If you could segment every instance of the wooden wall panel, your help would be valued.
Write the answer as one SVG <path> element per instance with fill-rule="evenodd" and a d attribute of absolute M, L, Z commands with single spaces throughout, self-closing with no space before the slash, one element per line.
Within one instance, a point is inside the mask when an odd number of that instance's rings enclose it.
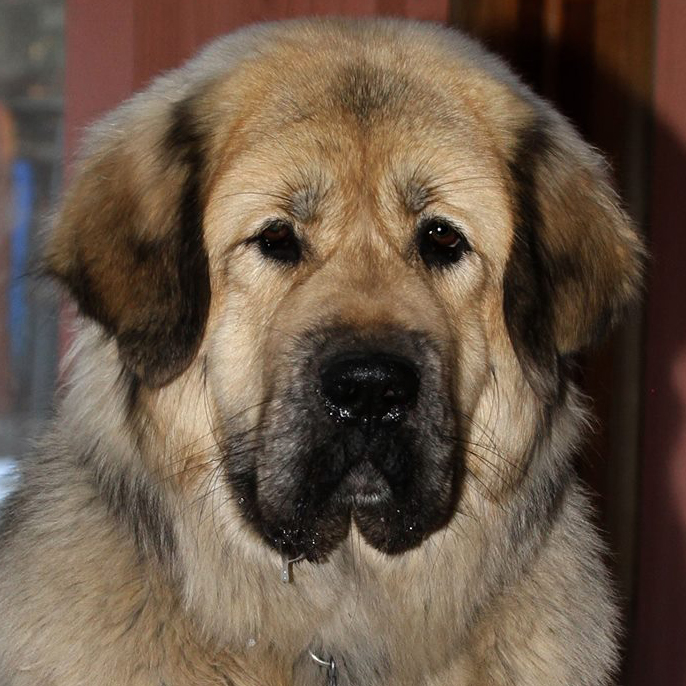
<path fill-rule="evenodd" d="M 81 136 L 85 125 L 91 122 L 106 109 L 129 95 L 133 87 L 134 55 L 133 32 L 133 2 L 129 0 L 69 0 L 67 4 L 66 38 L 67 62 L 65 77 L 65 142 L 67 166 Z"/>

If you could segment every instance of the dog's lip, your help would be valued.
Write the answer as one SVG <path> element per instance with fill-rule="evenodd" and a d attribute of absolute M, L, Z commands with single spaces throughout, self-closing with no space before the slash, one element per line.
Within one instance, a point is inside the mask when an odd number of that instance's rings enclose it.
<path fill-rule="evenodd" d="M 345 480 L 346 489 L 353 509 L 365 508 L 378 505 L 388 500 L 392 494 L 388 481 L 376 467 L 366 460 L 357 465 L 350 471 Z"/>

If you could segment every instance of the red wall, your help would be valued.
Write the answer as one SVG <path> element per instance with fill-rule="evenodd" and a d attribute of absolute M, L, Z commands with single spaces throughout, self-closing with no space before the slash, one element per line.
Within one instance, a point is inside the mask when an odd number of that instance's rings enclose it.
<path fill-rule="evenodd" d="M 248 23 L 292 17 L 314 15 L 392 15 L 446 22 L 449 15 L 449 0 L 252 0 L 245 2 L 230 0 L 67 0 L 66 148 L 69 154 L 73 152 L 82 127 L 147 82 L 150 77 L 183 61 L 211 38 Z"/>

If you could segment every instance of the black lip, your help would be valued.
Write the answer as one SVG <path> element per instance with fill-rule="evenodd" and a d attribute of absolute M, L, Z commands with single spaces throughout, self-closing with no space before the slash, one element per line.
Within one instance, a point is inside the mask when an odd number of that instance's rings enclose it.
<path fill-rule="evenodd" d="M 425 476 L 408 467 L 412 475 L 409 480 L 400 475 L 384 471 L 381 456 L 367 454 L 359 456 L 337 483 L 331 481 L 321 482 L 317 479 L 301 481 L 299 494 L 286 511 L 272 506 L 265 508 L 254 489 L 256 474 L 242 502 L 243 515 L 272 549 L 291 559 L 300 557 L 314 563 L 324 562 L 347 538 L 353 521 L 365 541 L 376 550 L 391 555 L 401 554 L 420 545 L 432 533 L 446 524 L 453 510 L 457 496 L 455 485 L 459 479 L 459 468 L 454 464 L 441 480 L 431 479 L 434 483 L 452 483 L 451 493 L 435 492 L 435 497 L 423 488 Z M 418 461 L 418 456 L 413 453 L 409 463 Z M 311 459 L 304 458 L 302 462 L 311 463 Z"/>

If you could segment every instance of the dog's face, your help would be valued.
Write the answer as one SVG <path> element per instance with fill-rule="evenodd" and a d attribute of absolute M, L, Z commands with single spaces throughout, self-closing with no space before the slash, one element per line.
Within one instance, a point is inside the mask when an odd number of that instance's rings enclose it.
<path fill-rule="evenodd" d="M 229 164 L 216 185 L 205 216 L 208 249 L 222 261 L 214 290 L 225 294 L 208 333 L 210 383 L 223 420 L 228 476 L 245 513 L 271 544 L 291 557 L 319 558 L 346 537 L 352 518 L 367 542 L 381 550 L 394 553 L 406 550 L 449 521 L 458 497 L 463 462 L 460 420 L 474 405 L 487 371 L 486 305 L 497 296 L 488 275 L 487 248 L 503 266 L 508 250 L 508 209 L 498 162 L 485 144 L 473 117 L 409 75 L 356 70 L 344 63 L 333 67 L 338 72 L 302 93 L 292 87 L 287 91 L 295 114 L 283 116 L 287 103 L 275 102 L 271 121 L 248 125 L 247 137 L 254 142 Z M 236 347 L 237 330 L 243 343 Z"/>
<path fill-rule="evenodd" d="M 446 32 L 400 24 L 358 24 L 289 24 L 243 38 L 244 58 L 220 45 L 190 72 L 198 80 L 175 95 L 172 83 L 160 84 L 114 117 L 118 134 L 102 136 L 68 197 L 49 252 L 50 268 L 68 284 L 84 311 L 117 340 L 124 369 L 153 396 L 201 367 L 227 492 L 245 521 L 274 549 L 287 556 L 322 560 L 356 527 L 370 546 L 389 554 L 403 553 L 449 523 L 459 505 L 464 474 L 484 471 L 475 456 L 488 436 L 496 391 L 519 398 L 523 412 L 542 412 L 565 400 L 559 360 L 585 346 L 632 296 L 638 272 L 639 245 L 604 181 L 600 163 L 566 124 L 494 64 Z"/>
<path fill-rule="evenodd" d="M 238 431 L 242 438 L 227 449 L 227 472 L 249 515 L 272 543 L 292 556 L 325 554 L 349 532 L 351 510 L 364 538 L 380 549 L 395 553 L 408 547 L 448 520 L 455 502 L 460 461 L 456 454 L 456 408 L 466 403 L 485 367 L 482 355 L 456 380 L 465 339 L 484 344 L 478 318 L 468 311 L 459 340 L 444 311 L 479 299 L 480 267 L 464 233 L 464 218 L 444 204 L 429 203 L 430 183 L 442 183 L 440 179 L 419 180 L 405 158 L 408 137 L 390 141 L 382 121 L 367 133 L 379 143 L 361 142 L 357 124 L 328 111 L 335 124 L 283 127 L 279 146 L 261 145 L 220 182 L 208 219 L 208 238 L 224 256 L 228 298 L 210 338 L 214 346 L 209 372 L 223 417 L 230 418 L 247 406 L 256 431 L 246 435 L 240 431 L 251 424 L 245 415 L 222 426 L 228 437 Z M 457 269 L 448 282 L 453 281 L 452 300 L 447 302 L 437 283 L 448 264 Z M 235 331 L 243 331 L 247 347 L 235 351 Z M 252 396 L 224 391 L 236 386 L 253 390 Z M 422 194 L 421 206 L 407 206 L 411 194 Z M 227 224 L 235 228 L 228 237 L 223 229 Z"/>

